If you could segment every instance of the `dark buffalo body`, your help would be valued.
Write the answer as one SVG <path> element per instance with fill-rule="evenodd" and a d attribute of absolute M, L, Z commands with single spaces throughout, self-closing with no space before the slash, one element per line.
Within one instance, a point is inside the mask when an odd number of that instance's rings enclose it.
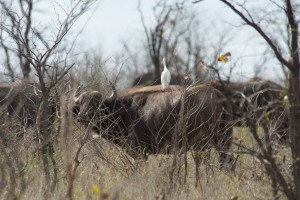
<path fill-rule="evenodd" d="M 135 158 L 143 154 L 169 153 L 177 144 L 179 150 L 191 149 L 201 151 L 212 146 L 216 147 L 220 154 L 221 161 L 224 162 L 231 145 L 232 133 L 232 128 L 230 125 L 232 118 L 232 110 L 230 105 L 222 94 L 217 90 L 207 85 L 201 85 L 190 87 L 186 89 L 179 86 L 171 86 L 168 90 L 162 91 L 160 85 L 147 87 L 133 88 L 123 92 L 119 96 L 114 95 L 108 98 L 104 98 L 99 92 L 85 92 L 80 95 L 78 89 L 74 95 L 74 100 L 76 104 L 74 108 L 78 121 L 91 128 L 102 137 L 126 149 L 131 156 Z"/>
<path fill-rule="evenodd" d="M 20 81 L 16 82 L 8 83 L 0 83 L 0 107 L 2 116 L 9 120 L 12 118 L 16 118 L 20 121 L 22 125 L 29 126 L 34 125 L 36 118 L 38 108 L 40 103 L 39 88 L 38 84 L 34 83 L 31 83 Z M 55 115 L 55 106 L 52 101 L 49 107 L 51 113 Z"/>
<path fill-rule="evenodd" d="M 216 88 L 223 92 L 226 96 L 231 98 L 233 105 L 234 120 L 238 122 L 237 125 L 242 125 L 246 115 L 253 114 L 252 116 L 259 120 L 263 118 L 267 119 L 272 128 L 273 132 L 277 134 L 279 138 L 285 141 L 288 135 L 287 133 L 289 124 L 288 116 L 286 108 L 284 104 L 285 91 L 287 90 L 278 84 L 268 80 L 258 79 L 250 79 L 249 81 L 243 82 L 222 82 L 218 80 L 212 81 L 212 85 Z"/>

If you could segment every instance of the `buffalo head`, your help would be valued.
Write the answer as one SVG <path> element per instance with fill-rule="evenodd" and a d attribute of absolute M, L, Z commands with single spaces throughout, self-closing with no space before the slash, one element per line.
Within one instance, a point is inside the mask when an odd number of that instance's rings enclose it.
<path fill-rule="evenodd" d="M 80 92 L 82 89 L 82 85 L 80 85 L 76 90 L 73 96 L 73 100 L 76 105 L 73 110 L 75 115 L 77 115 L 77 120 L 81 122 L 87 122 L 94 117 L 95 113 L 100 111 L 104 111 L 105 110 L 105 106 L 109 106 L 111 104 L 116 100 L 117 94 L 115 89 L 113 86 L 113 90 L 111 96 L 106 98 L 99 92 L 97 91 L 87 92 L 83 92 L 81 95 Z"/>
<path fill-rule="evenodd" d="M 73 108 L 73 113 L 76 117 L 76 120 L 86 126 L 92 125 L 93 130 L 98 133 L 104 130 L 107 130 L 112 123 L 116 123 L 118 119 L 118 116 L 122 115 L 123 112 L 127 110 L 131 103 L 132 102 L 130 98 L 126 98 L 118 99 L 116 90 L 114 86 L 112 88 L 112 93 L 109 97 L 105 97 L 104 95 L 97 91 L 86 92 L 80 93 L 82 89 L 82 86 L 79 86 L 74 93 L 73 98 L 75 105 Z"/>

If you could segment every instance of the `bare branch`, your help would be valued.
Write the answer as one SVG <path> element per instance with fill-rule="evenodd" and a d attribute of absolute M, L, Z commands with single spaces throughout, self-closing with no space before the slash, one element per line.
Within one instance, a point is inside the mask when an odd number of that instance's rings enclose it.
<path fill-rule="evenodd" d="M 246 10 L 246 11 L 251 18 L 249 19 L 231 3 L 229 1 L 225 0 L 219 0 L 225 4 L 234 12 L 239 16 L 241 17 L 244 22 L 246 22 L 246 24 L 250 26 L 256 30 L 268 44 L 270 46 L 278 60 L 290 69 L 294 68 L 293 67 L 282 55 L 281 51 L 274 41 L 262 30 L 260 26 L 256 23 L 255 22 L 251 16 L 251 15 L 248 10 L 244 7 L 242 9 Z"/>

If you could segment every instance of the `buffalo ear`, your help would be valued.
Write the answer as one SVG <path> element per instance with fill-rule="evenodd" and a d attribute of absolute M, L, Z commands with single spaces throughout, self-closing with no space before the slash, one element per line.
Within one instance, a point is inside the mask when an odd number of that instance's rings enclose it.
<path fill-rule="evenodd" d="M 127 108 L 131 107 L 133 101 L 132 97 L 127 97 L 123 99 L 122 100 L 122 104 Z"/>

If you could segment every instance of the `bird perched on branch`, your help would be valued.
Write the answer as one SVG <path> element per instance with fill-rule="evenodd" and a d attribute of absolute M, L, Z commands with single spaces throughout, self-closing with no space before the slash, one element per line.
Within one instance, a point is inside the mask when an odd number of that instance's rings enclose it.
<path fill-rule="evenodd" d="M 164 69 L 161 75 L 161 81 L 162 87 L 163 89 L 167 89 L 169 86 L 169 85 L 171 78 L 171 74 L 169 70 L 167 68 L 165 58 L 163 58 L 163 61 Z"/>
<path fill-rule="evenodd" d="M 219 56 L 217 60 L 220 61 L 225 62 L 223 63 L 227 63 L 229 59 L 229 57 L 232 55 L 230 54 L 232 53 L 228 52 L 224 54 L 223 54 L 220 56 Z"/>

